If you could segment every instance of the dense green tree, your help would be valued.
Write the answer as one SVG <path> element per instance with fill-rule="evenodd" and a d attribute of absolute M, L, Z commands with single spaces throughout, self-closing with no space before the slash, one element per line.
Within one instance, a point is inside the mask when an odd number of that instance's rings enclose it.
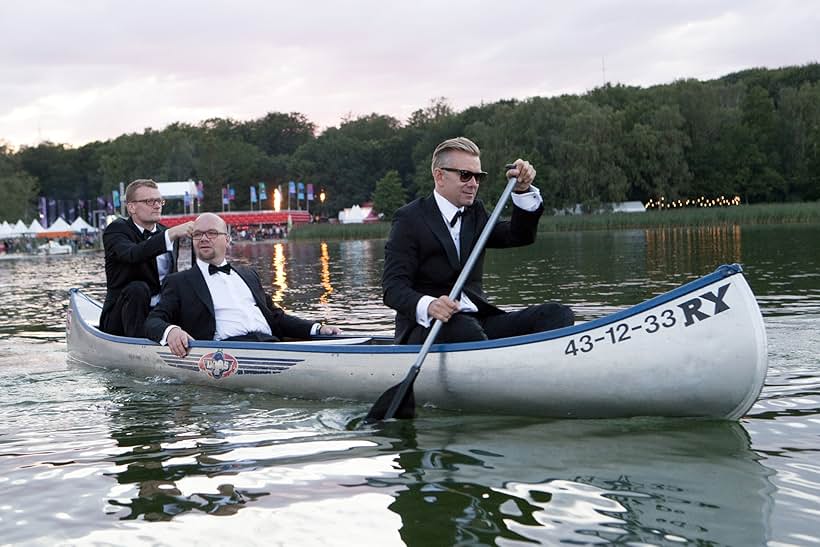
<path fill-rule="evenodd" d="M 14 224 L 19 218 L 27 222 L 34 218 L 36 197 L 39 189 L 37 179 L 23 170 L 19 164 L 19 159 L 12 154 L 7 146 L 0 143 L 0 194 L 3 198 L 0 202 L 0 221 L 4 220 Z"/>
<path fill-rule="evenodd" d="M 375 210 L 384 220 L 392 220 L 395 211 L 407 203 L 406 195 L 406 191 L 401 181 L 398 171 L 392 170 L 386 173 L 376 184 L 372 199 Z"/>
<path fill-rule="evenodd" d="M 520 157 L 530 160 L 538 171 L 536 182 L 549 208 L 582 206 L 590 211 L 610 202 L 630 199 L 740 196 L 747 202 L 820 199 L 820 63 L 803 66 L 745 70 L 711 81 L 684 80 L 648 88 L 608 84 L 582 95 L 497 101 L 457 111 L 441 96 L 411 114 L 405 122 L 377 113 L 348 119 L 317 134 L 315 125 L 300 113 L 269 113 L 259 119 L 244 121 L 216 117 L 194 125 L 175 123 L 161 130 L 149 129 L 77 148 L 48 142 L 14 151 L 2 148 L 6 164 L 4 176 L 27 188 L 37 187 L 41 196 L 59 200 L 92 199 L 136 178 L 204 181 L 206 210 L 221 210 L 221 188 L 230 184 L 238 195 L 231 208 L 249 208 L 249 187 L 263 180 L 271 191 L 278 185 L 286 194 L 288 181 L 313 183 L 315 192 L 325 189 L 327 213 L 368 200 L 388 172 L 395 171 L 406 196 L 427 195 L 432 189 L 430 163 L 432 151 L 442 140 L 461 135 L 474 139 L 481 149 L 482 166 L 490 175 L 480 190 L 480 197 L 491 207 L 504 187 L 504 165 Z"/>

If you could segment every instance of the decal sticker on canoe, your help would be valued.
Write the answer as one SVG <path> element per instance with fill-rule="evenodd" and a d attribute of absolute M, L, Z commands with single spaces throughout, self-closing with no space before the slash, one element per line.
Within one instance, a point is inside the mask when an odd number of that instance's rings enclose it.
<path fill-rule="evenodd" d="M 180 358 L 169 352 L 158 352 L 159 356 L 170 366 L 195 372 L 203 372 L 213 379 L 218 380 L 234 375 L 263 375 L 278 374 L 283 372 L 303 361 L 303 359 L 291 359 L 237 356 L 232 355 L 220 349 L 220 350 L 203 354 L 190 353 L 187 357 Z"/>
<path fill-rule="evenodd" d="M 637 321 L 633 323 L 628 320 L 614 324 L 605 329 L 598 330 L 570 339 L 565 349 L 565 354 L 575 356 L 581 353 L 587 353 L 606 344 L 617 344 L 629 341 L 641 333 L 654 334 L 663 329 L 667 329 L 677 326 L 689 327 L 725 311 L 731 308 L 724 300 L 730 285 L 728 283 L 718 288 L 716 292 L 707 292 L 677 305 L 661 311 L 643 316 L 643 321 Z M 675 307 L 679 308 L 682 317 L 676 317 Z M 638 317 L 632 317 L 633 322 Z"/>
<path fill-rule="evenodd" d="M 199 359 L 198 364 L 199 369 L 207 374 L 212 378 L 217 379 L 225 378 L 231 376 L 238 369 L 238 363 L 237 358 L 221 350 L 205 354 Z"/>

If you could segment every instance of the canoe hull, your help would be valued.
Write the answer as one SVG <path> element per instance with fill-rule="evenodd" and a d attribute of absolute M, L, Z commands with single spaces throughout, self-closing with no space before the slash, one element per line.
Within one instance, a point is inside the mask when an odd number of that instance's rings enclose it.
<path fill-rule="evenodd" d="M 716 272 L 644 303 L 597 320 L 556 331 L 487 342 L 433 345 L 414 386 L 417 404 L 482 413 L 566 417 L 695 416 L 735 420 L 746 413 L 760 393 L 767 370 L 766 336 L 760 309 L 738 266 L 722 266 Z M 382 392 L 404 378 L 420 346 L 397 346 L 350 338 L 322 343 L 253 343 L 196 341 L 188 357 L 179 360 L 165 348 L 147 340 L 107 335 L 92 326 L 96 303 L 73 289 L 67 331 L 69 361 L 77 364 L 126 370 L 144 376 L 174 377 L 184 382 L 229 389 L 270 392 L 277 395 L 313 399 L 334 398 L 372 403 Z"/>

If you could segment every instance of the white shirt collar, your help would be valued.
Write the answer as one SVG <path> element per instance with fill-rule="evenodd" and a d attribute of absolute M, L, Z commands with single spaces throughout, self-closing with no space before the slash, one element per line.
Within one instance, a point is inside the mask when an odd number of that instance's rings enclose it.
<path fill-rule="evenodd" d="M 200 270 L 202 274 L 206 279 L 210 274 L 208 270 L 209 263 L 202 260 L 196 257 L 196 263 Z M 215 266 L 222 266 L 228 262 L 225 258 L 221 263 Z"/>
<path fill-rule="evenodd" d="M 140 229 L 140 233 L 148 232 L 154 234 L 152 233 L 156 233 L 158 227 L 156 223 L 153 230 L 149 230 L 137 222 L 135 220 L 131 219 L 135 226 L 139 228 Z"/>
<path fill-rule="evenodd" d="M 449 225 L 450 221 L 457 211 L 463 211 L 463 208 L 457 207 L 444 197 L 439 194 L 435 189 L 433 193 L 437 205 L 445 221 Z"/>

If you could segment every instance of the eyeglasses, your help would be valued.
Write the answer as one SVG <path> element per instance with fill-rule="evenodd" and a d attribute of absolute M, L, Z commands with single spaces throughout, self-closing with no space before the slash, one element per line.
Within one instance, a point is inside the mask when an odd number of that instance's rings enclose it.
<path fill-rule="evenodd" d="M 193 240 L 201 240 L 205 235 L 210 240 L 214 240 L 220 235 L 227 235 L 227 232 L 222 232 L 215 230 L 207 230 L 205 231 L 194 231 L 191 236 Z"/>
<path fill-rule="evenodd" d="M 131 203 L 143 203 L 149 206 L 164 206 L 166 202 L 164 199 L 158 198 L 152 198 L 150 199 L 132 200 Z"/>
<path fill-rule="evenodd" d="M 473 177 L 479 185 L 481 183 L 486 179 L 488 173 L 482 171 L 480 172 L 473 172 L 468 170 L 452 168 L 448 167 L 440 167 L 441 170 L 448 171 L 458 173 L 460 181 L 464 183 L 469 182 Z"/>

